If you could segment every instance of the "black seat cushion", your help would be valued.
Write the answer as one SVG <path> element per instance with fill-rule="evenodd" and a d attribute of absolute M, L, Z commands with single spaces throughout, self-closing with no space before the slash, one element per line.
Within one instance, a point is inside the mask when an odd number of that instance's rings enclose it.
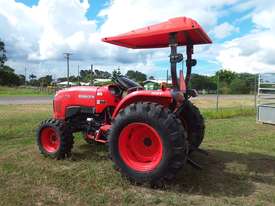
<path fill-rule="evenodd" d="M 119 76 L 121 77 L 117 77 L 117 81 L 120 86 L 124 88 L 122 89 L 126 89 L 126 90 L 134 87 L 141 88 L 143 87 L 138 83 L 124 76 Z"/>

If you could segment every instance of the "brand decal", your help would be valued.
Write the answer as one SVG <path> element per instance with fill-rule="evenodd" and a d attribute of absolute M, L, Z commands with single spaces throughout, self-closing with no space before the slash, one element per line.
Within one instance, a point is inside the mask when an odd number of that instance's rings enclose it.
<path fill-rule="evenodd" d="M 92 95 L 85 95 L 81 94 L 83 95 L 78 95 L 78 98 L 83 99 L 93 99 L 96 97 Z"/>
<path fill-rule="evenodd" d="M 162 94 L 162 92 L 151 92 L 152 95 L 157 95 L 161 96 Z"/>

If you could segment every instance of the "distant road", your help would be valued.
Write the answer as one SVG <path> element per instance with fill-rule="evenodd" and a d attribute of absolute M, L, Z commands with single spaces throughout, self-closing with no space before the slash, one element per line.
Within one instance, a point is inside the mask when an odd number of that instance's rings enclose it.
<path fill-rule="evenodd" d="M 51 104 L 53 99 L 53 97 L 51 96 L 12 96 L 6 97 L 0 96 L 0 105 L 18 104 Z"/>

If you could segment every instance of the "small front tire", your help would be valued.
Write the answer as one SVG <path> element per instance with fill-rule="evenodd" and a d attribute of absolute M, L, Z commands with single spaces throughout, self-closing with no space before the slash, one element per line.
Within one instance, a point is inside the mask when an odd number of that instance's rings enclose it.
<path fill-rule="evenodd" d="M 58 120 L 54 119 L 47 119 L 49 120 L 42 121 L 38 129 L 37 128 L 37 133 L 36 137 L 38 148 L 41 154 L 47 157 L 49 157 L 57 159 L 63 159 L 66 157 L 70 157 L 71 155 L 71 150 L 73 146 L 74 141 L 73 140 L 73 135 L 65 125 L 63 121 Z"/>

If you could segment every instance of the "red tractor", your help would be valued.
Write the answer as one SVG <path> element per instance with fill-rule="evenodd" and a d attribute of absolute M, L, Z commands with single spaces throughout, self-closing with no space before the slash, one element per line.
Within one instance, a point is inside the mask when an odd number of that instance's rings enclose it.
<path fill-rule="evenodd" d="M 180 17 L 171 19 L 166 22 L 150 26 L 113 37 L 103 38 L 104 42 L 135 49 L 171 47 L 171 52 L 170 56 L 172 85 L 171 89 L 164 86 L 159 90 L 152 91 L 146 90 L 139 84 L 123 76 L 116 77 L 113 84 L 101 87 L 92 86 L 74 87 L 58 91 L 54 98 L 53 107 L 54 112 L 53 118 L 42 122 L 37 131 L 37 144 L 41 153 L 51 158 L 62 159 L 70 156 L 73 145 L 73 132 L 83 132 L 85 140 L 103 143 L 108 143 L 110 156 L 116 167 L 121 173 L 137 183 L 156 183 L 165 180 L 171 180 L 180 169 L 188 162 L 197 168 L 199 165 L 190 159 L 190 153 L 197 150 L 203 140 L 205 127 L 203 118 L 198 109 L 188 99 L 197 95 L 196 91 L 188 89 L 192 66 L 196 65 L 196 60 L 192 59 L 193 45 L 211 43 L 210 39 L 198 23 L 190 18 Z M 177 46 L 186 46 L 186 79 L 181 72 L 177 79 L 177 63 L 183 61 L 183 55 L 177 52 Z"/>

